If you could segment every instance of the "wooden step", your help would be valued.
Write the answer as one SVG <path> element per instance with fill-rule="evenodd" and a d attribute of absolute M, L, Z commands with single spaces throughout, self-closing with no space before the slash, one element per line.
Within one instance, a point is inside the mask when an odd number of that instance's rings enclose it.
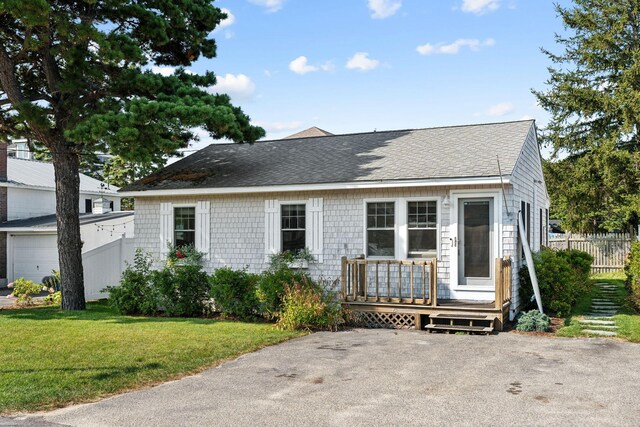
<path fill-rule="evenodd" d="M 493 327 L 479 326 L 456 325 L 436 324 L 429 324 L 425 326 L 425 330 L 434 331 L 444 331 L 448 332 L 452 331 L 459 332 L 473 332 L 489 334 L 489 333 L 493 332 Z"/>
<path fill-rule="evenodd" d="M 430 315 L 428 316 L 433 319 L 437 319 L 468 320 L 473 320 L 473 321 L 477 320 L 484 321 L 494 321 L 496 317 L 495 315 L 486 315 L 464 314 L 456 314 L 439 313 Z"/>

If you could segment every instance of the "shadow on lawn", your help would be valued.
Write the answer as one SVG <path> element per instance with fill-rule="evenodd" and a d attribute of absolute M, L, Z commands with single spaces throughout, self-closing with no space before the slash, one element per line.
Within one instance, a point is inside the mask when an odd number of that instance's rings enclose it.
<path fill-rule="evenodd" d="M 49 373 L 58 372 L 69 372 L 73 373 L 78 372 L 107 371 L 105 372 L 98 372 L 90 378 L 97 380 L 107 380 L 115 377 L 134 374 L 140 371 L 148 370 L 161 369 L 165 368 L 162 364 L 155 362 L 142 365 L 136 366 L 129 366 L 119 367 L 115 366 L 97 367 L 70 367 L 31 369 L 0 369 L 0 374 L 20 374 L 24 375 L 29 374 Z"/>
<path fill-rule="evenodd" d="M 133 316 L 121 315 L 108 305 L 106 301 L 89 302 L 85 311 L 64 311 L 56 306 L 45 306 L 33 307 L 5 310 L 0 310 L 0 318 L 41 321 L 62 320 L 85 321 L 111 323 L 131 324 L 142 323 L 186 323 L 208 325 L 218 321 L 218 319 L 206 318 L 186 318 L 154 316 Z"/>

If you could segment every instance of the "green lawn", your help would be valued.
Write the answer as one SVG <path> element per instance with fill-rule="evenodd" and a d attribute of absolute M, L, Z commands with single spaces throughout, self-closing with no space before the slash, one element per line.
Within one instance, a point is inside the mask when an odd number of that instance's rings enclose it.
<path fill-rule="evenodd" d="M 616 324 L 618 337 L 632 342 L 636 342 L 640 343 L 640 315 L 634 313 L 630 308 L 626 299 L 627 293 L 624 287 L 624 274 L 620 273 L 609 273 L 592 276 L 594 283 L 609 283 L 617 286 L 616 297 L 614 301 L 618 303 L 621 307 L 619 314 L 614 316 L 614 320 Z M 594 287 L 593 292 L 585 295 L 579 299 L 571 315 L 565 321 L 565 326 L 557 331 L 557 336 L 570 337 L 591 336 L 583 331 L 584 327 L 580 324 L 579 320 L 589 313 L 591 305 L 591 300 L 599 296 L 599 291 Z M 590 330 L 598 327 L 589 326 Z"/>
<path fill-rule="evenodd" d="M 0 413 L 40 410 L 88 400 L 176 378 L 217 364 L 226 359 L 301 335 L 301 333 L 276 330 L 273 325 L 265 323 L 248 323 L 199 319 L 129 317 L 118 315 L 104 303 L 92 303 L 85 312 L 64 312 L 54 307 L 13 310 L 0 310 L 0 330 L 2 334 L 2 364 L 0 368 Z"/>

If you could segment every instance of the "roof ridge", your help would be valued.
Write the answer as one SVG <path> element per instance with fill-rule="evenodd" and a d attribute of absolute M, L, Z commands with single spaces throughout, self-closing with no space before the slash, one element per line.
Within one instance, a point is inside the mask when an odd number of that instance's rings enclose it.
<path fill-rule="evenodd" d="M 312 136 L 298 139 L 330 138 L 332 137 L 349 136 L 383 133 L 404 132 L 427 130 L 456 128 L 473 127 L 497 125 L 526 122 L 535 122 L 535 119 L 524 119 L 522 120 L 516 120 L 497 122 L 491 122 L 471 124 L 450 125 L 429 127 L 403 129 L 387 130 L 383 130 L 379 131 L 377 130 L 366 132 L 358 132 L 337 134 L 318 136 Z M 258 140 L 256 143 L 271 142 L 277 141 L 294 140 L 298 138 L 294 138 L 288 139 L 285 138 L 281 139 Z M 226 143 L 224 144 L 209 144 L 212 145 L 232 145 L 238 143 Z"/>

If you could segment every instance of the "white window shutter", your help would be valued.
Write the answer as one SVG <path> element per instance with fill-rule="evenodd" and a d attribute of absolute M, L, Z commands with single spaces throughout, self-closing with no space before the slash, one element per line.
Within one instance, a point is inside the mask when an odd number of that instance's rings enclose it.
<path fill-rule="evenodd" d="M 323 263 L 323 198 L 310 198 L 307 205 L 306 238 L 306 245 L 312 254 L 318 262 Z"/>
<path fill-rule="evenodd" d="M 173 215 L 173 210 L 172 203 L 160 203 L 160 252 L 163 256 L 168 254 L 168 243 L 173 243 L 174 220 Z"/>
<path fill-rule="evenodd" d="M 265 261 L 269 262 L 272 255 L 280 252 L 280 206 L 277 200 L 265 200 Z"/>
<path fill-rule="evenodd" d="M 198 201 L 195 210 L 195 249 L 202 252 L 207 256 L 210 254 L 210 237 L 211 233 L 210 224 L 210 201 Z"/>

